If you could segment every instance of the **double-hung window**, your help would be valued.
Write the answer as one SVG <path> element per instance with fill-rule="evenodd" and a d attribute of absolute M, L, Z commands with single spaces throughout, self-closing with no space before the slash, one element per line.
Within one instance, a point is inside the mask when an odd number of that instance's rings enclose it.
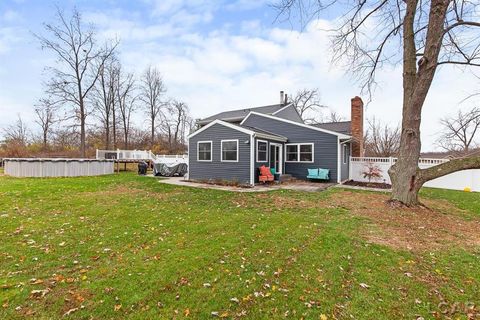
<path fill-rule="evenodd" d="M 212 142 L 210 141 L 200 141 L 198 142 L 197 161 L 212 161 Z"/>
<path fill-rule="evenodd" d="M 305 162 L 310 163 L 314 161 L 314 147 L 313 143 L 301 143 L 297 144 L 286 144 L 286 162 Z"/>
<path fill-rule="evenodd" d="M 268 147 L 267 149 L 268 144 L 267 141 L 259 140 L 257 140 L 257 162 L 267 162 L 267 153 Z"/>
<path fill-rule="evenodd" d="M 289 162 L 298 162 L 298 145 L 294 144 L 296 145 L 286 145 L 286 161 Z"/>
<path fill-rule="evenodd" d="M 238 140 L 222 140 L 221 143 L 221 161 L 224 162 L 237 162 L 238 160 Z"/>

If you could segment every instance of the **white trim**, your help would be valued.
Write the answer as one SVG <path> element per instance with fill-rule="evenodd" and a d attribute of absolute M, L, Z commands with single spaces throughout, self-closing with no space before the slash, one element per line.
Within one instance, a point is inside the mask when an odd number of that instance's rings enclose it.
<path fill-rule="evenodd" d="M 341 170 L 342 166 L 341 164 L 343 161 L 341 153 L 343 151 L 341 147 L 342 145 L 346 147 L 346 143 L 352 142 L 351 141 L 351 139 L 340 141 L 340 139 L 338 139 L 338 145 L 337 152 L 341 152 L 339 154 L 337 168 L 339 169 L 337 169 L 339 173 L 337 176 L 337 181 L 339 184 L 342 180 L 341 175 Z M 348 160 L 350 160 L 351 156 L 351 152 L 352 144 L 350 143 L 349 158 Z M 350 175 L 351 165 L 351 161 L 348 161 L 349 167 L 349 177 Z"/>
<path fill-rule="evenodd" d="M 237 139 L 226 139 L 224 140 L 220 140 L 221 162 L 238 162 L 239 160 L 239 140 Z M 236 160 L 224 160 L 223 157 L 223 142 L 236 142 Z"/>
<path fill-rule="evenodd" d="M 270 114 L 273 116 L 278 113 L 293 105 L 294 104 L 290 103 L 286 105 L 280 109 Z"/>
<path fill-rule="evenodd" d="M 269 135 L 267 134 L 255 132 L 255 137 L 260 138 L 272 140 L 281 142 L 285 142 L 289 140 L 286 137 L 280 136 Z"/>
<path fill-rule="evenodd" d="M 186 179 L 189 180 L 190 180 L 190 142 L 187 138 L 187 170 Z M 197 152 L 198 154 L 198 149 Z"/>
<path fill-rule="evenodd" d="M 217 119 L 206 125 L 188 136 L 189 139 L 202 132 L 207 129 L 216 124 L 219 124 L 232 129 L 251 135 L 255 132 L 229 123 L 221 120 Z"/>
<path fill-rule="evenodd" d="M 337 138 L 337 183 L 340 183 L 341 181 L 341 147 L 340 138 Z"/>
<path fill-rule="evenodd" d="M 285 144 L 285 162 L 290 163 L 314 163 L 314 150 L 315 148 L 314 143 L 287 143 L 289 144 Z M 310 161 L 300 161 L 300 146 L 303 145 L 311 145 L 312 149 L 312 160 Z M 291 145 L 296 145 L 297 147 L 297 161 L 288 161 L 287 152 L 287 147 Z"/>
<path fill-rule="evenodd" d="M 299 123 L 294 121 L 281 118 L 274 116 L 263 114 L 257 112 L 251 111 L 244 119 L 240 124 L 241 125 L 252 115 L 256 115 L 267 118 L 279 121 L 284 122 L 303 127 L 309 129 L 325 133 L 334 135 L 338 137 L 340 138 L 338 139 L 347 139 L 351 138 L 351 136 L 328 130 L 308 125 L 303 123 Z"/>
<path fill-rule="evenodd" d="M 301 123 L 304 123 L 304 121 L 302 117 L 295 106 L 293 105 L 295 104 L 291 103 L 289 104 L 288 104 L 284 107 L 273 113 L 270 115 L 275 115 L 280 112 L 288 108 L 289 107 L 293 107 L 293 109 L 298 116 L 298 117 L 301 121 Z"/>
<path fill-rule="evenodd" d="M 254 180 L 255 178 L 255 162 L 254 164 L 255 157 L 254 152 L 255 154 L 254 147 L 254 135 L 251 135 L 250 138 L 250 182 L 251 186 L 254 186 L 255 182 Z"/>
<path fill-rule="evenodd" d="M 211 140 L 207 141 L 197 141 L 197 162 L 212 162 L 213 160 L 213 144 Z M 209 143 L 210 145 L 210 156 L 211 154 L 210 160 L 200 160 L 199 157 L 199 144 L 202 143 Z"/>
<path fill-rule="evenodd" d="M 202 119 L 196 122 L 196 123 L 201 125 L 202 124 L 208 124 L 213 121 L 218 120 L 227 121 L 225 122 L 235 121 L 239 121 L 243 120 L 244 116 L 242 116 L 238 117 L 222 118 L 212 120 L 208 120 Z"/>
<path fill-rule="evenodd" d="M 270 143 L 270 146 L 275 146 L 279 147 L 279 168 L 280 166 L 278 173 L 283 174 L 283 145 L 278 143 Z M 271 148 L 270 147 L 269 149 L 269 154 L 271 150 Z M 269 161 L 269 165 L 270 167 L 270 163 Z"/>
<path fill-rule="evenodd" d="M 216 124 L 219 124 L 232 129 L 251 135 L 254 135 L 261 138 L 274 140 L 277 141 L 285 142 L 289 139 L 285 138 L 287 137 L 266 134 L 262 133 L 258 133 L 254 131 L 244 128 L 238 126 L 224 121 L 218 119 L 213 121 L 201 128 L 189 135 L 188 138 L 189 139 L 202 132 L 212 126 Z"/>
<path fill-rule="evenodd" d="M 255 151 L 256 157 L 256 162 L 259 163 L 265 163 L 269 161 L 269 156 L 268 158 L 269 150 L 269 145 L 268 141 L 264 140 L 261 140 L 257 139 L 256 142 L 256 153 Z M 261 162 L 258 158 L 258 149 L 259 151 L 258 144 L 260 142 L 266 143 L 266 160 L 262 161 Z"/>

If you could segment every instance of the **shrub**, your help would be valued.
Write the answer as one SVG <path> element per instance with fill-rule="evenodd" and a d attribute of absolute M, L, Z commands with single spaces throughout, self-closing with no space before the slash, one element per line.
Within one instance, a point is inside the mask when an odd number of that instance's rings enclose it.
<path fill-rule="evenodd" d="M 369 163 L 365 164 L 365 168 L 363 172 L 362 173 L 364 178 L 368 178 L 368 180 L 370 183 L 372 179 L 375 180 L 377 180 L 381 178 L 382 176 L 382 172 L 383 172 L 380 168 L 380 167 L 371 162 L 367 162 Z"/>

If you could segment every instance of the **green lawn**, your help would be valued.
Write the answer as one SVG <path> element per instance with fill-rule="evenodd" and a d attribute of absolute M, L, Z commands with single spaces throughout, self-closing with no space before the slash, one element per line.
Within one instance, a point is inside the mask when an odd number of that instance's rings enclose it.
<path fill-rule="evenodd" d="M 89 178 L 47 179 L 15 179 L 0 175 L 0 319 L 31 317 L 43 319 L 59 318 L 69 312 L 68 317 L 76 319 L 131 319 L 193 318 L 207 319 L 215 317 L 257 319 L 291 318 L 296 319 L 415 319 L 420 316 L 426 319 L 448 317 L 466 319 L 469 312 L 479 316 L 480 292 L 480 251 L 478 246 L 455 244 L 430 250 L 412 251 L 373 243 L 364 236 L 368 226 L 376 221 L 351 213 L 348 194 L 367 199 L 379 196 L 374 193 L 355 193 L 334 189 L 321 193 L 304 193 L 289 191 L 248 194 L 170 186 L 158 183 L 157 179 L 126 174 Z M 425 189 L 421 194 L 426 198 L 447 200 L 462 210 L 462 214 L 450 213 L 461 221 L 478 223 L 480 210 L 479 194 Z M 446 209 L 441 214 L 450 215 Z"/>

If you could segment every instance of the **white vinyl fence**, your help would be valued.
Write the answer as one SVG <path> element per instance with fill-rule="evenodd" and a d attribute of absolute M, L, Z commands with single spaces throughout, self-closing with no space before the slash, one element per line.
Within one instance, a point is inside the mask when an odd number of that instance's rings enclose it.
<path fill-rule="evenodd" d="M 182 154 L 184 155 L 156 155 L 156 157 L 154 160 L 155 163 L 163 163 L 167 164 L 172 165 L 183 163 L 187 164 L 188 162 L 188 155 Z"/>
<path fill-rule="evenodd" d="M 115 150 L 104 150 L 96 149 L 96 159 L 103 159 L 126 160 L 151 160 L 155 158 L 155 155 L 149 150 L 123 150 L 119 149 Z"/>
<path fill-rule="evenodd" d="M 96 149 L 96 159 L 111 159 L 115 160 L 122 161 L 150 160 L 156 163 L 175 164 L 188 163 L 188 155 L 184 154 L 176 155 L 156 155 L 149 150 L 123 150 L 119 149 L 115 150 L 104 150 Z"/>
<path fill-rule="evenodd" d="M 363 175 L 369 166 L 374 166 L 380 169 L 381 173 L 381 177 L 376 179 L 372 179 L 372 182 L 377 182 L 391 184 L 390 178 L 388 174 L 389 168 L 396 162 L 396 158 L 395 158 L 350 157 L 349 179 L 351 180 L 363 182 L 368 182 L 368 178 Z M 456 172 L 430 181 L 424 185 L 425 187 L 440 188 L 456 190 L 464 190 L 465 188 L 469 188 L 473 191 L 480 192 L 480 169 L 473 169 Z M 449 161 L 446 159 L 429 159 L 423 158 L 419 160 L 419 167 L 422 169 L 434 166 Z"/>
<path fill-rule="evenodd" d="M 13 158 L 11 159 L 5 159 L 5 174 L 8 175 L 18 177 L 65 177 L 88 176 L 92 176 L 110 174 L 114 174 L 114 162 L 110 160 L 78 159 L 46 159 L 24 158 Z"/>

